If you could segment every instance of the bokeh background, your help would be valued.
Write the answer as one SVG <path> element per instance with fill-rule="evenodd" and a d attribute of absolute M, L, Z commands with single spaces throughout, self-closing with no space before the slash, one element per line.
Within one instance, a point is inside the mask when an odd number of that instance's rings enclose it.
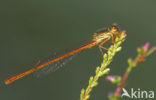
<path fill-rule="evenodd" d="M 127 38 L 122 46 L 123 48 L 121 52 L 117 54 L 110 65 L 111 69 L 110 74 L 117 75 L 122 75 L 126 69 L 127 65 L 127 59 L 130 57 L 134 58 L 136 54 L 136 48 L 149 41 L 153 47 L 156 43 L 156 31 L 155 33 L 156 25 L 156 1 L 148 0 L 138 0 L 134 1 L 128 0 L 108 0 L 110 1 L 102 0 L 57 0 L 8 0 L 1 2 L 0 11 L 1 12 L 0 19 L 0 64 L 1 62 L 0 71 L 0 100 L 78 100 L 81 89 L 86 87 L 90 76 L 95 74 L 94 73 L 95 68 L 102 62 L 102 57 L 97 46 L 81 53 L 69 63 L 65 66 L 57 71 L 41 78 L 34 78 L 32 74 L 11 84 L 6 86 L 3 81 L 10 76 L 26 70 L 33 67 L 36 62 L 45 57 L 53 54 L 56 52 L 71 48 L 74 48 L 79 46 L 92 38 L 92 34 L 99 28 L 108 27 L 114 23 L 118 23 L 121 30 L 127 30 Z M 156 67 L 155 65 L 156 53 L 147 58 L 146 62 L 139 64 L 137 68 L 135 68 L 128 79 L 126 86 L 127 91 L 131 88 L 145 90 L 149 91 L 150 90 L 156 91 L 156 82 L 155 78 L 156 72 L 155 73 Z M 99 85 L 95 88 L 91 94 L 91 99 L 96 100 L 107 100 L 107 93 L 110 91 L 114 91 L 115 86 L 106 81 L 104 76 L 99 81 Z"/>

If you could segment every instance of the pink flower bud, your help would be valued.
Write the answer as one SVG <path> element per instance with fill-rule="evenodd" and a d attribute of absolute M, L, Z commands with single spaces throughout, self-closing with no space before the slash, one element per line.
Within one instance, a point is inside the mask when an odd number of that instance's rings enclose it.
<path fill-rule="evenodd" d="M 121 89 L 122 88 L 118 87 L 115 92 L 117 95 L 120 95 Z"/>
<path fill-rule="evenodd" d="M 146 51 L 148 51 L 150 44 L 149 42 L 148 42 L 144 44 L 143 49 Z"/>
<path fill-rule="evenodd" d="M 107 80 L 111 82 L 113 82 L 115 80 L 116 76 L 110 76 L 110 75 L 106 77 Z"/>

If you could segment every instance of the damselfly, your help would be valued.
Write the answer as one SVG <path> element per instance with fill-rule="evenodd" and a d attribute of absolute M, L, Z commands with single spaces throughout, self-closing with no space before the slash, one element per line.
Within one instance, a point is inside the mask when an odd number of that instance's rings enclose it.
<path fill-rule="evenodd" d="M 103 54 L 103 50 L 101 49 L 107 49 L 103 47 L 103 44 L 107 42 L 108 40 L 112 39 L 112 43 L 114 43 L 114 38 L 115 38 L 120 34 L 119 29 L 117 25 L 112 25 L 111 27 L 106 30 L 101 30 L 103 31 L 96 32 L 93 34 L 93 38 L 91 42 L 88 43 L 83 45 L 80 47 L 69 52 L 57 57 L 47 61 L 41 64 L 35 66 L 35 67 L 28 70 L 24 72 L 14 75 L 10 77 L 5 80 L 5 84 L 9 84 L 27 75 L 32 73 L 33 72 L 38 70 L 44 68 L 44 67 L 56 62 L 66 58 L 72 55 L 73 55 L 78 52 L 86 49 L 91 48 L 96 45 L 98 45 L 101 53 Z"/>

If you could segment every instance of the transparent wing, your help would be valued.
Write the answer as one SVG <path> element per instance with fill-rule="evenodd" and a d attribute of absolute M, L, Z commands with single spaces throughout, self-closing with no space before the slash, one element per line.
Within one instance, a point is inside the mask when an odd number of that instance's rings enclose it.
<path fill-rule="evenodd" d="M 78 53 L 77 53 L 73 55 L 72 55 L 58 61 L 48 65 L 43 68 L 36 71 L 35 71 L 33 76 L 37 77 L 41 77 L 51 73 L 52 72 L 54 72 L 65 65 L 73 59 Z M 54 56 L 56 57 L 53 56 L 52 58 L 48 58 L 43 60 L 44 61 L 40 61 L 36 66 L 38 66 L 44 63 L 57 57 L 59 56 Z"/>

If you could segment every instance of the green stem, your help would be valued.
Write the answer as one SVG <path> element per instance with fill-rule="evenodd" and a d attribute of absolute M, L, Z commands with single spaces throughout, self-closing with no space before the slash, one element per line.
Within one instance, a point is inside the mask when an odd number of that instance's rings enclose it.
<path fill-rule="evenodd" d="M 112 45 L 111 45 L 107 52 L 107 54 L 105 53 L 103 57 L 103 61 L 100 67 L 97 67 L 95 72 L 95 76 L 91 76 L 89 80 L 89 83 L 86 89 L 82 89 L 81 92 L 80 96 L 80 100 L 88 100 L 90 96 L 90 92 L 92 91 L 93 87 L 97 86 L 98 84 L 98 79 L 106 74 L 110 71 L 110 69 L 106 67 L 112 62 L 112 60 L 116 53 L 120 51 L 121 49 L 120 44 L 121 46 L 121 43 L 125 40 L 126 34 L 125 30 L 124 32 L 123 30 L 120 35 L 117 37 L 116 36 L 115 43 Z"/>

